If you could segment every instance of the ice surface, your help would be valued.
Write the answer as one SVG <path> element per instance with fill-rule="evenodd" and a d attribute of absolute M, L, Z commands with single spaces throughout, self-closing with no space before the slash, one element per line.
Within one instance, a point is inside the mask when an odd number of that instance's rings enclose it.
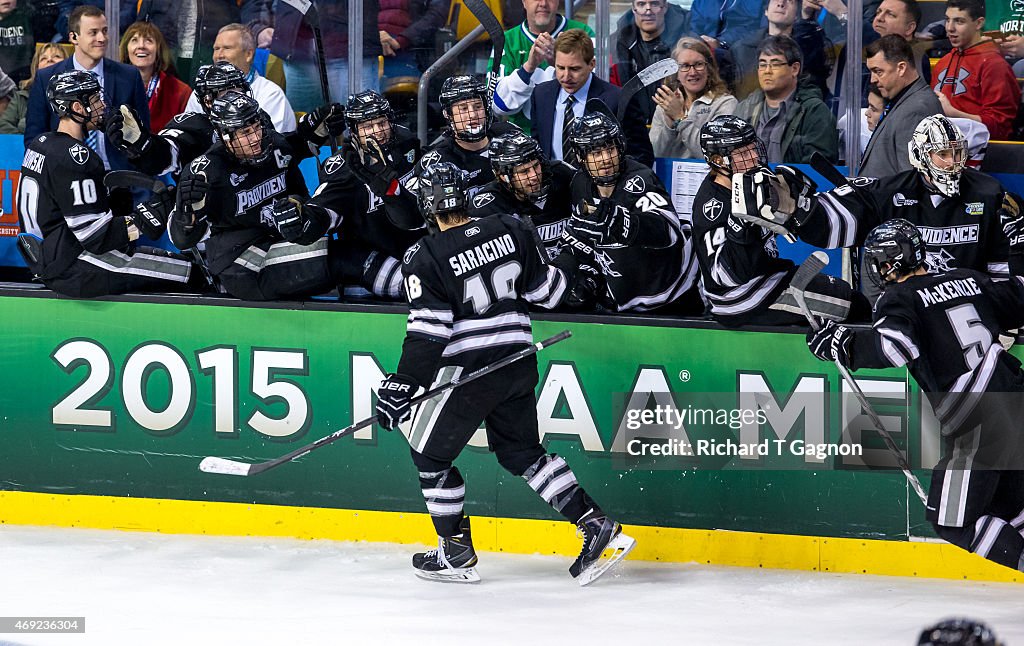
<path fill-rule="evenodd" d="M 915 644 L 919 628 L 950 615 L 967 615 L 986 620 L 1007 645 L 1024 645 L 1024 585 L 763 570 L 626 561 L 620 569 L 587 588 L 581 588 L 566 574 L 571 558 L 482 553 L 479 569 L 484 581 L 477 585 L 438 584 L 416 579 L 409 564 L 413 546 L 262 538 L 232 538 L 0 525 L 0 616 L 86 616 L 85 635 L 0 635 L 0 644 L 291 644 L 541 645 L 548 644 L 815 644 Z"/>

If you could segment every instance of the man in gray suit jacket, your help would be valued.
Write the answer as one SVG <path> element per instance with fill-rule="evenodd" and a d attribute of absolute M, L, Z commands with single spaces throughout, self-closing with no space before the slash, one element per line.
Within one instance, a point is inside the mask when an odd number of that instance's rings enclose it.
<path fill-rule="evenodd" d="M 866 47 L 866 61 L 871 74 L 871 80 L 878 85 L 880 93 L 887 103 L 881 119 L 870 139 L 857 174 L 862 176 L 883 177 L 912 169 L 907 147 L 915 128 L 926 117 L 942 113 L 942 108 L 935 94 L 917 71 L 914 61 L 914 54 L 910 43 L 900 36 L 895 34 L 885 36 Z"/>

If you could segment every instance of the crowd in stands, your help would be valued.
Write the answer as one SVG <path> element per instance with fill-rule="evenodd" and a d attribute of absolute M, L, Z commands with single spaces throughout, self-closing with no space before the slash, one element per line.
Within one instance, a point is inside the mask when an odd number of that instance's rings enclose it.
<path fill-rule="evenodd" d="M 862 29 L 863 92 L 859 176 L 884 178 L 915 169 L 909 150 L 915 129 L 928 116 L 945 115 L 971 143 L 971 153 L 983 154 L 985 141 L 1018 139 L 1022 123 L 1021 90 L 1013 70 L 1024 68 L 1024 35 L 996 33 L 985 21 L 985 0 L 946 0 L 942 26 L 923 25 L 919 0 L 866 0 L 862 17 L 850 17 L 842 0 L 694 0 L 688 9 L 667 0 L 633 0 L 608 39 L 610 81 L 598 77 L 593 30 L 584 22 L 563 17 L 557 0 L 522 0 L 523 22 L 508 26 L 494 94 L 479 92 L 472 79 L 446 85 L 439 98 L 448 130 L 427 150 L 410 149 L 406 177 L 389 177 L 400 187 L 435 154 L 446 155 L 475 174 L 470 194 L 494 180 L 487 154 L 494 140 L 515 132 L 533 135 L 547 165 L 561 161 L 594 179 L 586 158 L 591 150 L 573 136 L 592 112 L 603 113 L 615 122 L 621 155 L 650 168 L 656 157 L 710 159 L 702 138 L 709 125 L 731 114 L 749 125 L 763 149 L 762 163 L 807 164 L 817 152 L 834 164 L 843 161 L 845 117 L 840 121 L 843 64 L 847 56 L 846 35 L 852 21 Z M 324 60 L 334 95 L 323 105 L 315 32 L 293 6 L 276 0 L 142 1 L 124 4 L 119 16 L 105 16 L 99 2 L 0 0 L 0 133 L 24 133 L 26 146 L 61 123 L 47 94 L 52 79 L 75 69 L 96 75 L 108 110 L 120 112 L 116 142 L 102 126 L 84 128 L 83 140 L 109 170 L 137 168 L 132 152 L 132 122 L 153 136 L 175 126 L 181 113 L 208 114 L 208 133 L 221 133 L 210 103 L 193 90 L 196 75 L 213 63 L 244 76 L 245 88 L 276 132 L 305 139 L 288 141 L 289 149 L 327 141 L 324 128 L 335 103 L 347 103 L 349 10 L 346 0 L 317 2 Z M 451 17 L 449 0 L 368 0 L 363 3 L 363 89 L 377 92 L 391 77 L 418 75 L 437 58 L 436 37 Z M 641 88 L 620 110 L 621 88 L 651 64 L 671 56 L 679 65 L 679 73 Z M 392 151 L 346 141 L 341 152 L 348 165 L 373 167 L 374 154 L 383 169 Z M 402 189 L 370 171 L 368 209 Z M 117 61 L 106 58 L 109 19 L 121 27 Z M 204 174 L 186 166 L 199 152 L 173 169 L 174 179 Z M 306 112 L 322 119 L 303 133 L 301 118 Z M 387 106 L 388 137 L 398 124 Z M 328 204 L 324 222 L 343 217 Z M 267 226 L 276 226 L 269 212 L 262 214 Z"/>

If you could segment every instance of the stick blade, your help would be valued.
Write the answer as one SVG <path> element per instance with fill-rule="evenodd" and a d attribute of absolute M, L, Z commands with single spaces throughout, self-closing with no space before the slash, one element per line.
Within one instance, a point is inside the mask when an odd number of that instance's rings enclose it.
<path fill-rule="evenodd" d="M 247 463 L 211 456 L 203 459 L 199 466 L 201 471 L 208 473 L 228 475 L 245 476 L 249 475 L 252 465 Z"/>
<path fill-rule="evenodd" d="M 639 72 L 638 76 L 641 80 L 642 85 L 646 87 L 678 72 L 679 66 L 678 62 L 671 58 L 666 58 L 651 64 Z"/>
<path fill-rule="evenodd" d="M 825 252 L 819 250 L 814 252 L 802 263 L 793 276 L 790 283 L 791 287 L 800 291 L 804 291 L 809 283 L 829 262 L 829 258 Z"/>

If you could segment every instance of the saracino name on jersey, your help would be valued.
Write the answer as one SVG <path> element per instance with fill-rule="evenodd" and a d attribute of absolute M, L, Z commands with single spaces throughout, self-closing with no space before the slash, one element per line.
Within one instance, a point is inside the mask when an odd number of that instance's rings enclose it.
<path fill-rule="evenodd" d="M 498 238 L 487 241 L 449 258 L 449 263 L 454 272 L 455 276 L 459 276 L 466 272 L 480 267 L 501 257 L 513 254 L 516 250 L 512 236 L 507 233 Z"/>
<path fill-rule="evenodd" d="M 261 202 L 271 196 L 285 191 L 286 187 L 285 172 L 274 177 L 251 189 L 237 193 L 237 211 L 240 213 Z"/>

